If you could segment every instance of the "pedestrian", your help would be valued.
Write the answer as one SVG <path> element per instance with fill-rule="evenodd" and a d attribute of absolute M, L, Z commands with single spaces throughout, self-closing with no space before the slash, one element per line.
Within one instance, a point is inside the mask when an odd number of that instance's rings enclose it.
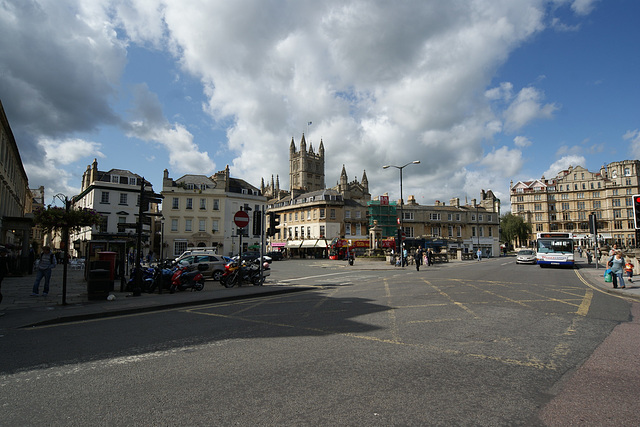
<path fill-rule="evenodd" d="M 628 279 L 630 283 L 633 283 L 632 276 L 633 278 L 633 270 L 634 266 L 632 262 L 629 260 L 628 259 L 626 263 L 624 269 L 627 274 Z"/>
<path fill-rule="evenodd" d="M 427 265 L 430 266 L 433 264 L 432 250 L 430 249 L 429 248 L 426 255 L 427 257 Z"/>
<path fill-rule="evenodd" d="M 580 245 L 578 248 L 578 253 L 581 258 L 582 256 L 582 248 Z"/>
<path fill-rule="evenodd" d="M 608 260 L 607 266 L 611 269 L 613 289 L 619 287 L 623 289 L 625 288 L 624 278 L 623 277 L 624 271 L 625 261 L 622 255 L 621 251 L 616 251 L 612 257 Z"/>
<path fill-rule="evenodd" d="M 406 248 L 404 248 L 403 251 L 402 263 L 402 267 L 406 266 L 407 264 L 407 260 L 408 252 Z"/>
<path fill-rule="evenodd" d="M 47 296 L 49 291 L 50 280 L 52 269 L 56 267 L 57 262 L 49 246 L 43 246 L 43 251 L 40 256 L 35 280 L 32 291 L 31 296 L 39 296 L 39 286 L 42 279 L 44 276 L 45 282 L 43 292 L 43 296 Z"/>
<path fill-rule="evenodd" d="M 477 257 L 477 260 L 480 261 L 481 261 L 482 252 L 481 249 L 478 249 L 476 253 Z"/>
<path fill-rule="evenodd" d="M 617 244 L 614 244 L 612 249 L 609 252 L 609 257 L 613 257 L 618 250 L 618 248 Z"/>
<path fill-rule="evenodd" d="M 588 264 L 591 264 L 592 260 L 592 254 L 590 249 L 587 249 L 586 253 Z"/>
<path fill-rule="evenodd" d="M 1 288 L 2 282 L 4 278 L 8 273 L 9 266 L 8 263 L 8 250 L 4 247 L 0 247 L 0 304 L 2 301 L 3 296 L 2 298 Z"/>
<path fill-rule="evenodd" d="M 415 258 L 416 270 L 419 271 L 420 266 L 422 262 L 422 257 L 423 255 L 422 250 L 419 246 L 416 250 L 415 254 Z"/>

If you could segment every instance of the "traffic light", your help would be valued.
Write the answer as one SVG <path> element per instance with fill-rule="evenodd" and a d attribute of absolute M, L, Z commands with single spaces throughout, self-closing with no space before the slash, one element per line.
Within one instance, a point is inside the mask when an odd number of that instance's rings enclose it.
<path fill-rule="evenodd" d="M 278 232 L 277 227 L 280 223 L 280 219 L 279 215 L 278 215 L 273 212 L 269 212 L 268 214 L 269 218 L 269 228 L 267 234 L 270 238 L 271 237 L 275 236 L 277 232 Z"/>
<path fill-rule="evenodd" d="M 636 229 L 640 229 L 640 195 L 634 195 L 633 198 L 634 219 L 635 230 Z"/>
<path fill-rule="evenodd" d="M 257 210 L 253 212 L 253 234 L 254 236 L 261 235 L 262 233 L 262 212 L 258 210 Z"/>

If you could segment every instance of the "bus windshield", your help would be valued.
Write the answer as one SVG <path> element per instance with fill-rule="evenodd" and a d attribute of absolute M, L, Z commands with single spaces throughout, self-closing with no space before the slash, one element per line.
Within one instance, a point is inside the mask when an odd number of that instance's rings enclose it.
<path fill-rule="evenodd" d="M 538 239 L 538 253 L 573 253 L 573 241 L 570 239 Z"/>

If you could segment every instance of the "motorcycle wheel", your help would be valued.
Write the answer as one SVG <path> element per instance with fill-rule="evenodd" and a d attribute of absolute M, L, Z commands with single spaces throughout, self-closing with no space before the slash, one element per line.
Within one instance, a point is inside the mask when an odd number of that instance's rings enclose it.
<path fill-rule="evenodd" d="M 232 288 L 235 284 L 235 276 L 230 276 L 232 277 L 227 277 L 222 279 L 221 282 L 225 288 Z"/>
<path fill-rule="evenodd" d="M 264 278 L 261 282 L 259 275 L 252 277 L 251 281 L 254 286 L 260 286 L 264 282 Z"/>
<path fill-rule="evenodd" d="M 202 291 L 204 288 L 204 279 L 203 281 L 197 282 L 193 285 L 193 289 L 197 291 Z"/>
<path fill-rule="evenodd" d="M 177 288 L 176 285 L 172 284 L 171 285 L 169 289 L 169 290 L 171 294 L 175 293 Z"/>

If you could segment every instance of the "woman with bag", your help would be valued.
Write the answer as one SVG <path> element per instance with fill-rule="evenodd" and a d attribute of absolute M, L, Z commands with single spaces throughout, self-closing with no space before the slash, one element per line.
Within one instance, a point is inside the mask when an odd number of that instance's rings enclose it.
<path fill-rule="evenodd" d="M 607 265 L 611 269 L 613 288 L 617 288 L 620 283 L 620 288 L 624 289 L 625 285 L 623 276 L 624 274 L 625 261 L 620 251 L 616 251 L 612 257 L 609 260 Z"/>

